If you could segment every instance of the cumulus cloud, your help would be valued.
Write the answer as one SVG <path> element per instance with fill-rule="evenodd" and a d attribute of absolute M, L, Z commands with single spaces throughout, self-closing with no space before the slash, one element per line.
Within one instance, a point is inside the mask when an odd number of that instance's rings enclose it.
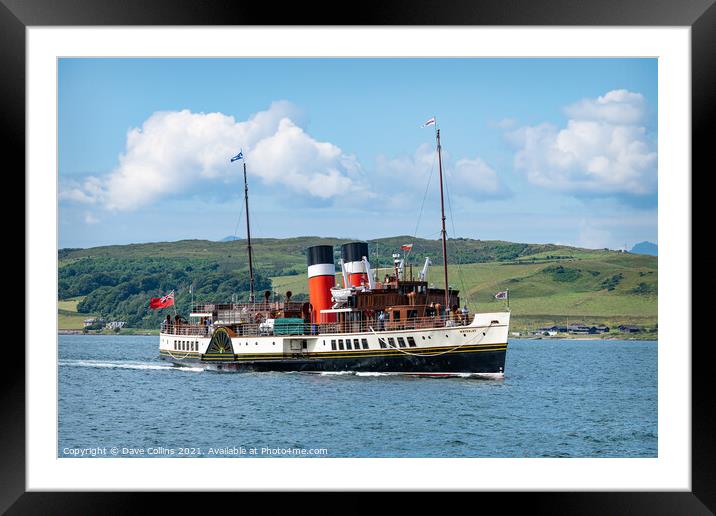
<path fill-rule="evenodd" d="M 469 195 L 476 200 L 501 198 L 509 195 L 509 191 L 496 172 L 480 157 L 458 159 L 454 164 L 450 156 L 443 153 L 443 167 L 445 174 L 450 180 L 450 187 L 462 195 Z M 434 146 L 427 144 L 421 144 L 413 155 L 405 155 L 393 158 L 382 156 L 378 158 L 377 169 L 380 174 L 389 178 L 404 178 L 409 179 L 406 184 L 411 185 L 417 190 L 424 190 L 431 172 L 435 175 L 432 180 L 437 184 L 437 169 L 438 165 Z"/>
<path fill-rule="evenodd" d="M 524 171 L 529 181 L 536 185 L 557 190 L 577 192 L 581 191 L 641 195 L 654 193 L 657 182 L 657 154 L 653 141 L 643 124 L 645 112 L 645 101 L 642 95 L 624 90 L 615 90 L 595 99 L 586 99 L 564 108 L 570 118 L 564 128 L 558 128 L 551 124 L 523 127 L 506 134 L 508 139 L 518 147 L 514 162 L 516 169 Z"/>
<path fill-rule="evenodd" d="M 151 203 L 155 200 L 189 190 L 201 183 L 225 183 L 241 177 L 241 167 L 228 160 L 242 148 L 247 157 L 249 174 L 270 185 L 278 184 L 293 191 L 325 199 L 349 193 L 360 185 L 361 168 L 355 157 L 346 154 L 333 143 L 316 141 L 295 123 L 296 108 L 288 102 L 274 102 L 267 111 L 257 113 L 248 120 L 237 122 L 234 117 L 219 113 L 194 113 L 188 110 L 153 113 L 141 126 L 128 131 L 125 149 L 116 168 L 104 176 L 90 176 L 81 182 L 64 184 L 60 195 L 61 199 L 88 204 L 98 204 L 110 210 L 133 210 Z"/>

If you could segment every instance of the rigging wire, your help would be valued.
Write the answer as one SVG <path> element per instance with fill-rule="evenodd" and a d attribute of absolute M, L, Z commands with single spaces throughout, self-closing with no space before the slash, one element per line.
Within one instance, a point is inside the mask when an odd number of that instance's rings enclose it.
<path fill-rule="evenodd" d="M 461 285 L 462 290 L 465 294 L 468 304 L 472 304 L 471 301 L 471 297 L 470 292 L 466 290 L 464 278 L 462 271 L 459 255 L 456 254 L 457 258 L 457 262 L 456 262 L 459 280 Z M 447 173 L 444 180 L 445 188 L 447 194 L 451 225 L 453 231 L 453 235 L 457 235 L 455 228 L 453 212 L 451 202 L 450 190 L 449 190 L 447 178 Z M 455 244 L 451 247 L 455 250 Z"/>
<path fill-rule="evenodd" d="M 437 154 L 434 153 L 429 175 L 424 194 L 418 216 L 414 233 L 413 240 L 416 239 L 423 212 L 431 181 L 434 171 L 436 158 Z M 408 257 L 412 251 L 412 249 L 408 253 Z M 406 260 L 407 262 L 407 255 Z"/>
<path fill-rule="evenodd" d="M 239 238 L 238 236 L 239 226 L 241 222 L 243 216 L 245 200 L 242 196 L 242 203 L 241 208 L 239 212 L 239 216 L 235 227 L 234 236 L 237 240 Z"/>

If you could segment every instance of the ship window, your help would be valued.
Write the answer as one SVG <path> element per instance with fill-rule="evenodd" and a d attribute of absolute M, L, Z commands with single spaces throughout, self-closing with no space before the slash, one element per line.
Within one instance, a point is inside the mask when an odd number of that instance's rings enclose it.
<path fill-rule="evenodd" d="M 367 349 L 369 348 L 367 339 L 361 339 L 363 349 Z"/>
<path fill-rule="evenodd" d="M 395 321 L 399 321 L 400 319 L 400 312 L 401 311 L 397 310 L 393 312 L 393 320 Z"/>
<path fill-rule="evenodd" d="M 395 342 L 394 338 L 388 338 L 388 341 L 389 347 L 394 348 L 395 346 Z"/>
<path fill-rule="evenodd" d="M 336 346 L 336 340 L 331 340 L 331 348 L 332 350 L 336 350 L 337 349 Z"/>
<path fill-rule="evenodd" d="M 386 348 L 386 344 L 384 340 L 379 338 L 379 343 L 381 348 Z"/>
<path fill-rule="evenodd" d="M 400 347 L 406 347 L 405 341 L 403 337 L 398 337 L 398 343 Z"/>
<path fill-rule="evenodd" d="M 340 350 L 344 350 L 343 338 L 338 340 L 338 345 Z"/>
<path fill-rule="evenodd" d="M 408 343 L 410 347 L 416 347 L 416 343 L 414 338 L 412 336 L 408 336 L 410 337 L 407 337 Z"/>
<path fill-rule="evenodd" d="M 351 341 L 351 339 L 346 339 L 346 349 L 348 350 L 352 350 Z"/>

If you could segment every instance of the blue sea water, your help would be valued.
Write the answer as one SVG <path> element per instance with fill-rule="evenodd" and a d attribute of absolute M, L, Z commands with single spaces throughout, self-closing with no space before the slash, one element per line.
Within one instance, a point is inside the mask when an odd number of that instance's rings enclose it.
<path fill-rule="evenodd" d="M 510 340 L 503 380 L 456 378 L 443 379 L 345 374 L 320 375 L 301 373 L 224 373 L 176 367 L 158 359 L 158 337 L 59 335 L 59 433 L 58 456 L 237 457 L 314 455 L 333 457 L 657 457 L 657 343 L 653 341 L 550 340 Z"/>

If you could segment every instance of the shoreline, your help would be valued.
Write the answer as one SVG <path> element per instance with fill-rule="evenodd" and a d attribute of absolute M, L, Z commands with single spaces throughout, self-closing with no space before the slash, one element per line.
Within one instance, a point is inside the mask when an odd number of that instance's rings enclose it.
<path fill-rule="evenodd" d="M 612 340 L 625 341 L 658 341 L 658 336 L 649 335 L 647 336 L 637 336 L 627 334 L 623 336 L 618 336 L 614 335 L 605 337 L 574 335 L 548 336 L 511 336 L 509 340 L 515 339 L 518 340 L 571 340 L 594 341 L 608 341 Z M 75 335 L 98 336 L 159 336 L 158 332 L 150 330 L 140 330 L 128 332 L 111 333 L 97 332 L 83 332 L 82 330 L 62 329 L 58 329 L 58 335 Z"/>

